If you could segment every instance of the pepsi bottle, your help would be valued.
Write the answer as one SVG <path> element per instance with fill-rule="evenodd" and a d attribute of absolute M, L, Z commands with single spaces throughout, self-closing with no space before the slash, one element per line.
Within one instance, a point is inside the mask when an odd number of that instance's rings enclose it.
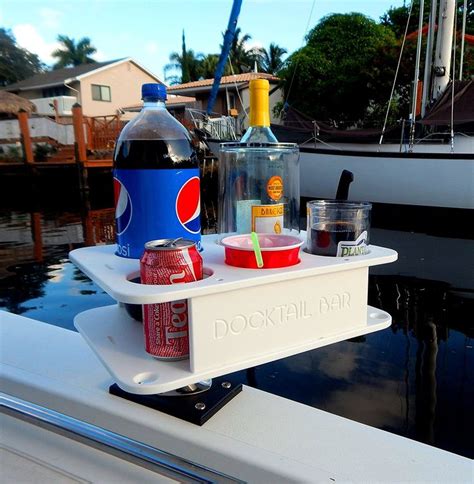
<path fill-rule="evenodd" d="M 194 240 L 200 247 L 200 185 L 198 161 L 188 131 L 165 109 L 166 87 L 161 84 L 143 84 L 142 89 L 143 108 L 136 118 L 129 122 L 122 131 L 117 142 L 114 155 L 114 183 L 117 255 L 128 258 L 140 258 L 144 250 L 145 243 L 152 240 L 176 238 L 181 237 Z"/>

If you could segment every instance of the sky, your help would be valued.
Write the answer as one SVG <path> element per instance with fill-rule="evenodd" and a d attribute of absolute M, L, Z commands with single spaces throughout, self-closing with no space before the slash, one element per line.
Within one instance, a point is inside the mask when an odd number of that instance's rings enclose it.
<path fill-rule="evenodd" d="M 131 57 L 164 81 L 164 67 L 169 61 L 170 52 L 181 50 L 181 36 L 184 28 L 187 47 L 198 53 L 219 53 L 222 33 L 226 28 L 233 0 L 77 0 L 73 1 L 55 0 L 3 0 L 0 4 L 0 26 L 11 29 L 19 45 L 38 55 L 48 66 L 55 62 L 50 53 L 58 47 L 57 40 L 58 33 L 77 39 L 88 36 L 98 52 L 93 56 L 98 62 L 126 57 Z M 243 0 L 238 26 L 252 37 L 248 47 L 260 46 L 267 47 L 272 41 L 283 47 L 290 53 L 303 45 L 306 31 L 314 26 L 324 16 L 331 13 L 361 12 L 377 21 L 392 6 L 403 6 L 403 0 Z"/>

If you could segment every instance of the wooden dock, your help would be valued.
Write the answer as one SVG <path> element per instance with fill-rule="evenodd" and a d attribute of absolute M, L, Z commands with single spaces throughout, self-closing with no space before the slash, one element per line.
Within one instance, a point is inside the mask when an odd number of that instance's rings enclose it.
<path fill-rule="evenodd" d="M 33 139 L 30 134 L 27 112 L 18 112 L 18 119 L 21 135 L 22 161 L 0 161 L 0 176 L 5 179 L 18 176 L 34 180 L 46 176 L 47 174 L 68 172 L 77 179 L 81 189 L 86 191 L 90 188 L 88 181 L 90 172 L 111 172 L 113 167 L 113 158 L 101 159 L 91 159 L 93 148 L 99 148 L 92 129 L 97 128 L 101 137 L 104 137 L 103 129 L 106 124 L 102 123 L 99 130 L 96 125 L 83 117 L 81 105 L 77 104 L 72 107 L 72 113 L 74 133 L 74 145 L 60 145 L 53 140 Z M 53 144 L 57 151 L 46 160 L 35 160 L 33 148 L 33 143 L 46 143 Z M 109 145 L 111 138 L 113 144 L 118 133 L 118 123 L 113 123 L 113 132 L 109 133 Z M 12 142 L 16 140 L 6 140 Z"/>

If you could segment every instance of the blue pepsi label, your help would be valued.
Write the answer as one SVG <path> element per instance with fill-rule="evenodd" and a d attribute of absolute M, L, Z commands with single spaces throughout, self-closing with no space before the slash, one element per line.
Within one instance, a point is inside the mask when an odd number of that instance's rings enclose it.
<path fill-rule="evenodd" d="M 144 250 L 144 244 L 149 241 L 158 239 L 182 237 L 196 241 L 200 247 L 201 234 L 200 219 L 200 187 L 199 170 L 192 168 L 185 169 L 114 169 L 114 184 L 117 251 L 118 256 L 130 258 L 140 258 Z"/>

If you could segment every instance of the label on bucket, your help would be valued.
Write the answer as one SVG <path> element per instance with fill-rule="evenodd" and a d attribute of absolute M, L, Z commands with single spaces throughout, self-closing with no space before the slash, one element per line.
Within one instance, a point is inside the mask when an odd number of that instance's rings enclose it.
<path fill-rule="evenodd" d="M 253 205 L 251 213 L 252 217 L 252 231 L 259 233 L 273 233 L 278 234 L 282 232 L 283 226 L 284 204 L 273 204 L 271 205 Z"/>
<path fill-rule="evenodd" d="M 340 241 L 338 244 L 336 257 L 343 257 L 360 255 L 364 255 L 368 253 L 367 240 L 368 236 L 367 231 L 363 231 L 359 237 L 354 241 Z"/>

